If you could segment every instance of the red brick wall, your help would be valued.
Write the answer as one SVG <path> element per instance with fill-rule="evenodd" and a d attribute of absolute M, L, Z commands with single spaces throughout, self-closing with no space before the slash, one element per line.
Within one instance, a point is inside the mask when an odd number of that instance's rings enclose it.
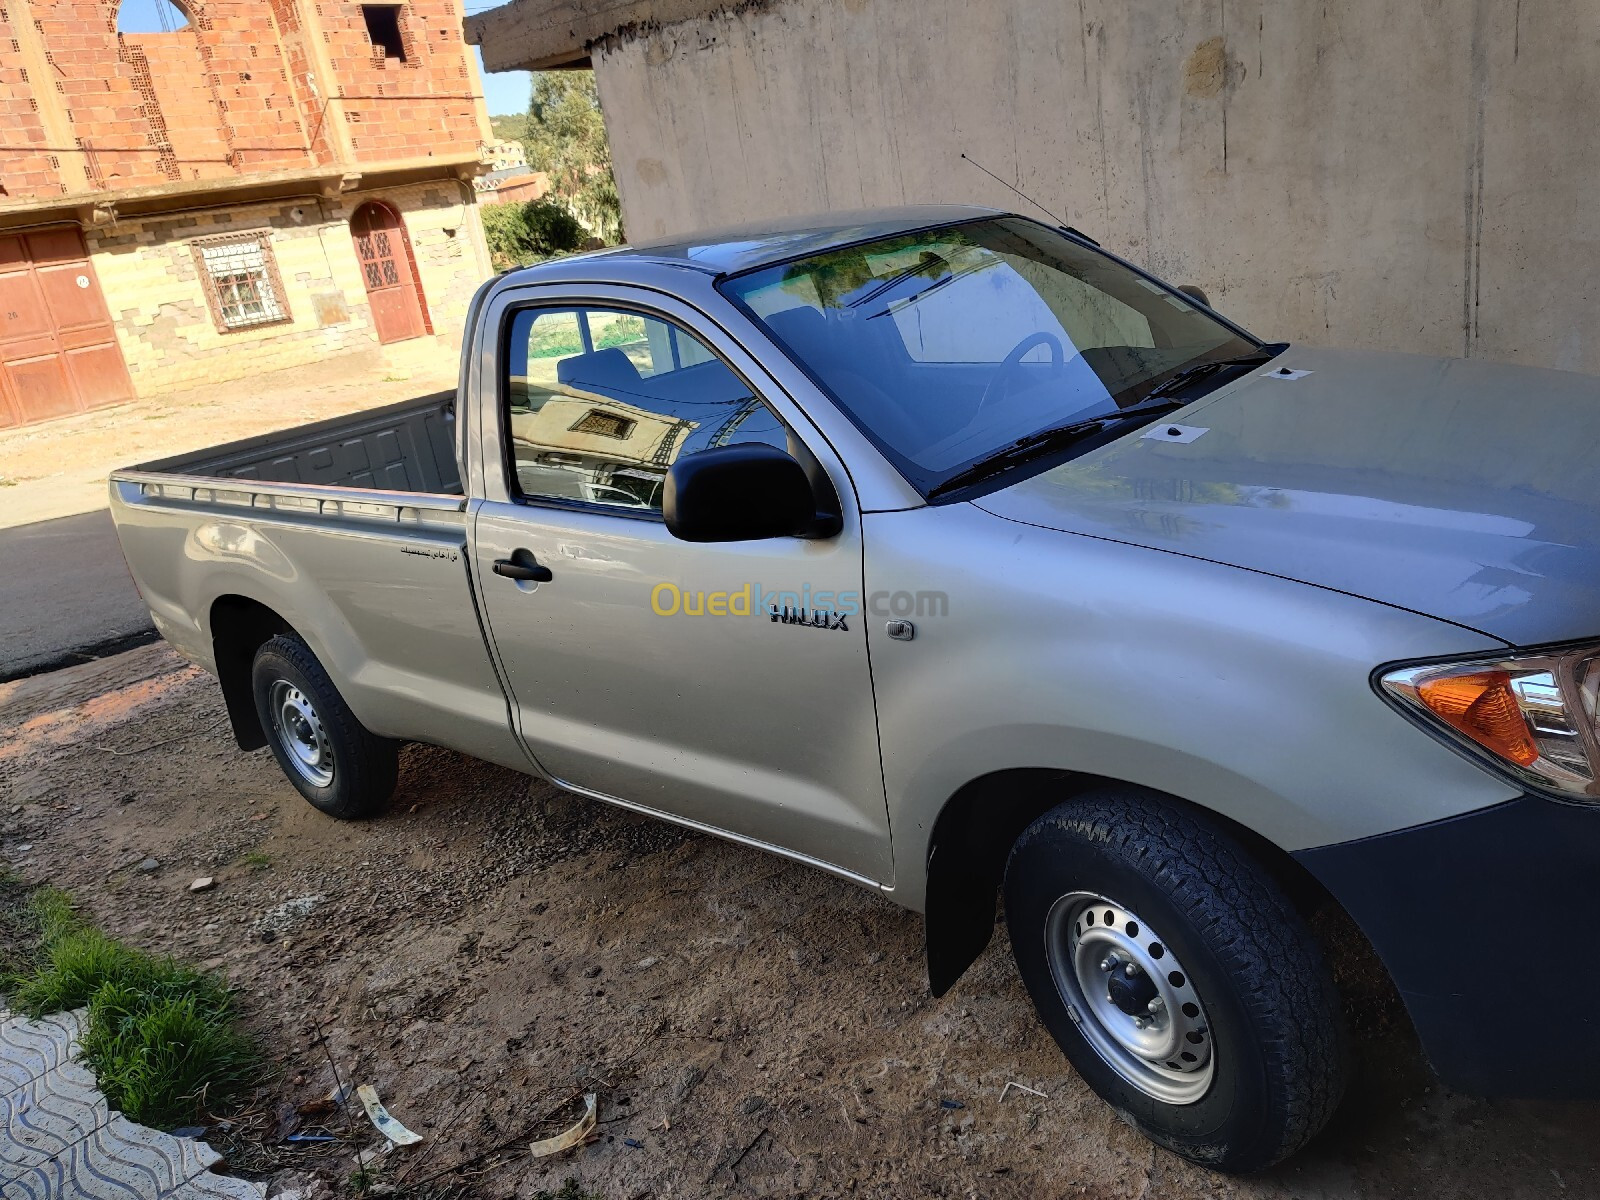
<path fill-rule="evenodd" d="M 318 97 L 306 39 L 307 35 L 294 0 L 266 0 L 277 29 L 291 90 L 296 98 L 302 128 L 307 131 L 313 157 L 318 164 L 331 162 L 336 156 L 329 136 L 325 104 Z"/>
<path fill-rule="evenodd" d="M 537 200 L 549 193 L 550 187 L 548 175 L 541 172 L 507 181 L 493 190 L 479 193 L 478 201 L 481 206 Z"/>
<path fill-rule="evenodd" d="M 33 80 L 20 61 L 20 49 L 10 12 L 0 7 L 0 144 L 6 148 L 0 155 L 0 202 L 28 196 L 57 194 L 64 189 L 57 175 L 58 160 L 53 160 L 47 147 L 47 137 L 32 94 Z"/>
<path fill-rule="evenodd" d="M 461 7 L 455 0 L 413 0 L 402 8 L 400 21 L 406 54 L 404 62 L 386 57 L 370 42 L 359 4 L 346 0 L 325 0 L 317 5 L 340 91 L 358 163 L 470 152 L 480 143 L 474 95 L 480 91 L 476 70 L 469 68 L 461 31 Z"/>
<path fill-rule="evenodd" d="M 359 4 L 339 0 L 192 0 L 190 26 L 170 34 L 117 34 L 117 0 L 31 0 L 29 7 L 48 56 L 56 98 L 66 109 L 74 143 L 52 147 L 35 108 L 41 80 L 24 77 L 9 25 L 28 0 L 0 0 L 0 200 L 61 195 L 74 178 L 57 170 L 61 158 L 81 151 L 91 190 L 137 187 L 333 163 L 342 157 L 328 109 L 342 105 L 356 163 L 472 153 L 480 142 L 475 100 L 478 82 L 463 49 L 459 0 L 413 0 L 400 10 L 406 60 L 387 59 L 370 42 Z M 317 28 L 334 71 L 336 96 L 324 97 L 314 84 Z"/>

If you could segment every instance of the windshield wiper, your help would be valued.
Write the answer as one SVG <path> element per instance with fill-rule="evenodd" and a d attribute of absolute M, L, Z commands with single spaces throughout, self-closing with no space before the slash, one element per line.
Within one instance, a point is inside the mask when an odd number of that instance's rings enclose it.
<path fill-rule="evenodd" d="M 928 491 L 930 497 L 962 488 L 985 479 L 1006 468 L 1059 450 L 1127 421 L 1141 419 L 1187 406 L 1188 401 L 1159 401 L 1151 404 L 1148 400 L 1132 407 L 1034 432 L 976 460 Z"/>
<path fill-rule="evenodd" d="M 1288 343 L 1266 343 L 1257 351 L 1228 358 L 1206 361 L 1180 371 L 1167 379 L 1146 394 L 1145 400 L 1175 394 L 1227 368 L 1242 366 L 1255 366 L 1267 362 L 1287 348 Z"/>
<path fill-rule="evenodd" d="M 919 275 L 942 269 L 949 271 L 949 262 L 941 256 L 931 251 L 925 251 L 917 261 L 892 273 L 860 296 L 845 303 L 844 307 L 852 310 L 861 307 L 906 280 Z"/>

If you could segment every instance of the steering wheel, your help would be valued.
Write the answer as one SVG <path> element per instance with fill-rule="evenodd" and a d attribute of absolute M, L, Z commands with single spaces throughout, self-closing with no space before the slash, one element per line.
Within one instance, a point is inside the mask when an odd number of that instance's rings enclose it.
<path fill-rule="evenodd" d="M 1053 333 L 1038 331 L 1023 338 L 1006 356 L 992 375 L 981 396 L 973 415 L 982 412 L 991 400 L 1005 393 L 1001 383 L 1009 384 L 1010 378 L 1027 354 L 1042 345 L 1050 348 L 1050 376 L 1053 381 L 1060 376 L 1065 366 L 1065 353 L 1061 342 Z"/>

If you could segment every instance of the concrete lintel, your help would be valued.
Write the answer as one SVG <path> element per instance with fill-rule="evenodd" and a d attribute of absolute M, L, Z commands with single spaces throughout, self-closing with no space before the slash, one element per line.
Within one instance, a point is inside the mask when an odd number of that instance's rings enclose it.
<path fill-rule="evenodd" d="M 103 224 L 107 221 L 188 209 L 218 207 L 308 196 L 336 199 L 342 193 L 380 180 L 386 186 L 435 178 L 469 179 L 487 168 L 487 163 L 475 152 L 469 156 L 418 157 L 371 164 L 342 164 L 241 176 L 236 178 L 183 181 L 146 187 L 21 200 L 0 204 L 0 229 L 72 221 L 85 226 Z"/>
<path fill-rule="evenodd" d="M 464 19 L 465 41 L 481 46 L 485 68 L 490 71 L 558 69 L 589 66 L 590 48 L 597 40 L 635 26 L 662 25 L 702 18 L 720 10 L 736 6 L 729 0 L 590 0 L 515 0 Z"/>

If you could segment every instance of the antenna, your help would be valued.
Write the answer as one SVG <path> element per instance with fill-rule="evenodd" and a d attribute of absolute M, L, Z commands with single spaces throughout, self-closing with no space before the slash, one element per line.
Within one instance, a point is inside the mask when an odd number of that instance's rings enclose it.
<path fill-rule="evenodd" d="M 1039 209 L 1054 220 L 1059 227 L 1067 228 L 1067 222 L 1024 193 L 1019 189 L 993 173 L 963 152 L 960 157 L 965 160 L 1028 203 Z"/>

